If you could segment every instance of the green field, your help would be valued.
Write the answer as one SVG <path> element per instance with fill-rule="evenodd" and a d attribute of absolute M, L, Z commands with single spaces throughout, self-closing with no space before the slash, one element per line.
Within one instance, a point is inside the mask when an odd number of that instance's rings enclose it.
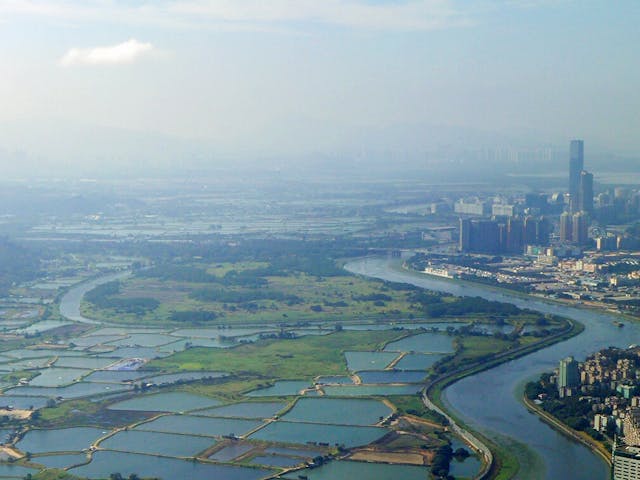
<path fill-rule="evenodd" d="M 509 305 L 418 290 L 410 285 L 390 283 L 347 274 L 332 262 L 312 267 L 300 260 L 303 265 L 287 268 L 263 262 L 212 263 L 205 262 L 155 267 L 141 271 L 127 280 L 103 285 L 88 293 L 82 306 L 83 315 L 94 319 L 125 324 L 184 325 L 281 324 L 331 323 L 365 321 L 424 319 L 438 321 L 472 315 L 474 320 L 490 323 L 503 322 L 525 325 L 543 321 L 538 314 L 519 310 Z M 328 274 L 324 275 L 314 274 L 315 269 Z"/>
<path fill-rule="evenodd" d="M 376 350 L 403 335 L 394 331 L 343 331 L 324 336 L 310 336 L 288 340 L 266 340 L 253 344 L 241 345 L 231 349 L 192 348 L 163 359 L 153 361 L 149 366 L 169 371 L 194 370 L 215 370 L 228 372 L 234 375 L 234 381 L 212 386 L 205 385 L 204 389 L 219 395 L 231 395 L 254 388 L 260 383 L 281 380 L 310 379 L 319 375 L 347 374 L 347 368 L 343 353 L 347 350 Z"/>
<path fill-rule="evenodd" d="M 317 277 L 302 273 L 289 276 L 266 277 L 267 286 L 258 288 L 247 288 L 235 286 L 215 286 L 205 283 L 180 282 L 136 277 L 123 283 L 118 298 L 125 299 L 151 298 L 159 303 L 158 307 L 140 312 L 119 310 L 115 308 L 100 308 L 88 302 L 83 302 L 82 313 L 91 318 L 126 323 L 139 322 L 153 324 L 166 324 L 199 323 L 195 314 L 192 321 L 188 316 L 194 312 L 210 312 L 216 317 L 206 321 L 210 324 L 221 324 L 338 321 L 357 319 L 406 318 L 415 314 L 405 292 L 390 292 L 383 282 L 366 280 L 351 276 Z M 222 300 L 202 298 L 207 293 Z M 176 318 L 181 312 L 186 319 Z"/>

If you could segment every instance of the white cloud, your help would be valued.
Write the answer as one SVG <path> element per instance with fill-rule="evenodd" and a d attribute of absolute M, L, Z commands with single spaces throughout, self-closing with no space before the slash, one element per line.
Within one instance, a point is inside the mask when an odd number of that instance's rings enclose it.
<path fill-rule="evenodd" d="M 132 39 L 116 45 L 95 47 L 91 48 L 71 48 L 60 60 L 60 65 L 64 66 L 87 65 L 107 65 L 130 64 L 152 51 L 154 46 L 150 43 L 144 43 L 140 42 L 135 39 Z"/>

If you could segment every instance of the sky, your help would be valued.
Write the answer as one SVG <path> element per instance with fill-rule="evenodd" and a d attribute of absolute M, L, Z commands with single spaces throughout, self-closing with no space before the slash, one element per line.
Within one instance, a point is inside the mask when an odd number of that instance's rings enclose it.
<path fill-rule="evenodd" d="M 456 139 L 522 139 L 532 144 L 567 144 L 572 137 L 584 138 L 587 144 L 633 155 L 640 153 L 640 3 L 636 0 L 603 1 L 581 0 L 186 0 L 0 0 L 0 148 L 62 157 L 76 148 L 99 159 L 101 150 L 119 143 L 125 154 L 162 140 L 177 152 L 187 144 L 229 154 L 258 155 L 300 154 L 369 148 L 419 150 L 450 139 L 437 137 L 442 130 L 464 132 Z"/>

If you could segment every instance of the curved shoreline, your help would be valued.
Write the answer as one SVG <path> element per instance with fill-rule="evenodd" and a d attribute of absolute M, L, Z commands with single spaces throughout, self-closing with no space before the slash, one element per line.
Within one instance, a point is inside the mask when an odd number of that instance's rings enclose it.
<path fill-rule="evenodd" d="M 465 279 L 442 277 L 410 268 L 404 261 L 401 268 L 404 271 L 413 273 L 460 285 L 467 285 L 507 295 L 516 297 L 527 300 L 528 299 L 543 302 L 550 305 L 573 308 L 588 311 L 594 311 L 601 314 L 623 318 L 624 320 L 639 322 L 640 318 L 623 312 L 613 311 L 600 306 L 568 299 L 558 299 L 547 296 L 528 293 L 503 287 Z"/>
<path fill-rule="evenodd" d="M 502 459 L 498 451 L 493 451 L 487 444 L 487 439 L 479 440 L 485 437 L 479 432 L 472 430 L 462 421 L 454 417 L 446 408 L 442 402 L 440 396 L 443 389 L 464 378 L 529 354 L 582 333 L 584 329 L 581 323 L 571 319 L 566 319 L 570 327 L 538 342 L 494 355 L 491 359 L 485 362 L 474 364 L 445 374 L 432 381 L 423 391 L 423 400 L 426 406 L 435 410 L 446 417 L 455 431 L 468 442 L 471 447 L 483 454 L 483 468 L 473 479 L 482 480 L 493 478 L 500 472 L 495 471 L 496 461 Z"/>
<path fill-rule="evenodd" d="M 533 413 L 546 423 L 569 438 L 582 444 L 595 454 L 599 456 L 611 467 L 612 461 L 610 453 L 600 443 L 595 440 L 591 441 L 579 434 L 579 432 L 568 426 L 552 415 L 542 409 L 537 405 L 523 395 L 522 402 L 529 412 Z M 503 292 L 523 298 L 531 298 L 552 304 L 566 306 L 588 310 L 592 310 L 605 314 L 619 316 L 630 321 L 637 321 L 637 319 L 619 312 L 613 312 L 598 306 L 572 302 L 570 300 L 564 301 L 543 296 L 538 296 L 501 287 L 468 280 L 448 278 L 442 278 L 445 280 L 460 284 L 471 284 L 477 287 Z M 403 262 L 402 269 L 408 271 L 429 276 L 440 277 L 412 269 Z M 444 388 L 459 379 L 456 379 L 440 388 Z M 469 374 L 476 373 L 471 371 Z"/>
<path fill-rule="evenodd" d="M 524 395 L 523 394 L 522 401 L 523 403 L 531 413 L 535 414 L 546 423 L 572 439 L 581 443 L 587 447 L 593 452 L 601 457 L 611 466 L 612 462 L 611 456 L 601 444 L 595 440 L 591 440 L 579 434 L 579 432 L 565 424 L 557 418 L 545 411 Z"/>
<path fill-rule="evenodd" d="M 504 352 L 504 356 L 510 355 L 509 358 L 497 358 L 481 367 L 470 368 L 462 374 L 458 372 L 447 375 L 447 383 L 444 382 L 445 378 L 439 378 L 441 389 L 485 370 L 489 370 L 511 360 L 529 355 L 561 343 L 565 340 L 576 338 L 587 327 L 573 315 L 565 315 L 561 312 L 557 314 L 570 320 L 580 330 L 574 329 L 559 333 L 557 337 L 532 345 L 527 346 L 527 350 L 513 350 L 509 352 Z M 403 267 L 402 262 L 394 262 L 385 266 L 388 272 L 413 276 L 417 282 L 419 278 L 447 281 L 452 285 L 457 285 L 461 288 L 468 287 L 486 291 L 503 297 L 508 296 L 559 307 L 570 308 L 567 303 L 559 302 L 522 293 L 517 293 L 510 290 L 467 281 L 439 278 Z M 510 454 L 510 448 L 498 442 L 494 442 L 478 432 L 474 431 L 499 457 L 494 459 L 494 468 L 483 478 L 515 478 L 518 474 L 517 469 L 523 467 L 518 454 Z M 437 391 L 436 386 L 430 385 L 429 395 L 440 404 L 443 410 L 450 412 L 453 416 L 457 415 L 445 403 L 439 401 L 438 396 L 441 392 Z M 371 275 L 355 270 L 347 269 L 356 275 L 371 276 L 385 279 L 384 275 Z M 602 316 L 602 311 L 597 311 L 592 307 L 579 309 L 581 310 L 595 312 Z M 504 463 L 505 469 L 500 470 L 500 455 L 508 461 Z M 530 306 L 523 304 L 520 308 L 530 308 L 539 312 L 534 303 Z M 455 295 L 469 296 L 470 292 L 461 291 Z M 607 317 L 612 318 L 618 316 L 607 312 L 603 312 Z M 500 298 L 496 301 L 509 303 L 509 299 Z M 404 281 L 411 282 L 411 280 L 394 279 L 400 282 Z M 439 290 L 438 288 L 422 287 L 422 288 Z M 601 456 L 597 455 L 598 459 L 603 460 Z M 459 424 L 465 424 L 461 420 Z M 479 292 L 475 294 L 481 296 Z"/>

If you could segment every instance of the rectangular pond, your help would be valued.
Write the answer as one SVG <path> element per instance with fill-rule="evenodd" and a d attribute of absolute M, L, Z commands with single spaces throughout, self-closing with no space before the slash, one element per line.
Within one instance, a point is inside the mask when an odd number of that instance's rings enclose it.
<path fill-rule="evenodd" d="M 88 382 L 112 383 L 131 382 L 152 375 L 154 372 L 136 370 L 137 371 L 132 371 L 124 370 L 120 371 L 116 370 L 99 370 L 92 373 L 83 379 Z"/>
<path fill-rule="evenodd" d="M 343 384 L 354 384 L 353 380 L 350 376 L 346 375 L 330 375 L 326 376 L 321 376 L 316 379 L 316 383 L 321 385 L 338 384 L 342 385 Z"/>
<path fill-rule="evenodd" d="M 286 396 L 299 395 L 302 390 L 310 387 L 310 382 L 306 381 L 278 381 L 272 386 L 255 390 L 254 390 L 244 395 L 252 397 L 281 396 Z"/>
<path fill-rule="evenodd" d="M 393 361 L 399 354 L 388 352 L 370 352 L 352 351 L 344 353 L 347 363 L 348 369 L 354 372 L 366 370 L 379 370 L 383 369 Z"/>
<path fill-rule="evenodd" d="M 105 449 L 126 452 L 143 453 L 166 456 L 179 457 L 192 457 L 212 446 L 216 441 L 206 437 L 134 430 L 128 430 L 119 432 L 100 443 L 100 447 Z"/>
<path fill-rule="evenodd" d="M 119 335 L 92 335 L 90 336 L 76 337 L 69 340 L 69 343 L 79 347 L 91 347 L 96 345 L 100 345 L 109 342 L 116 341 L 125 337 Z"/>
<path fill-rule="evenodd" d="M 283 420 L 293 422 L 304 422 L 343 425 L 372 425 L 391 414 L 392 410 L 381 401 L 369 399 L 307 398 L 300 398 L 292 409 L 284 415 Z"/>
<path fill-rule="evenodd" d="M 55 363 L 56 367 L 78 368 L 97 369 L 102 369 L 118 360 L 115 358 L 110 358 L 90 356 L 85 356 L 81 357 L 77 356 L 61 356 Z"/>
<path fill-rule="evenodd" d="M 88 427 L 73 427 L 69 428 L 46 430 L 31 430 L 27 432 L 21 440 L 17 442 L 16 447 L 23 452 L 39 453 L 54 452 L 81 451 L 88 448 L 99 438 L 105 435 L 108 431 L 96 428 Z"/>
<path fill-rule="evenodd" d="M 163 416 L 149 422 L 141 424 L 134 429 L 138 430 L 173 433 L 188 435 L 216 436 L 235 435 L 237 436 L 242 435 L 258 427 L 263 422 L 255 420 L 205 417 L 186 415 L 170 415 Z"/>
<path fill-rule="evenodd" d="M 287 404 L 283 402 L 244 402 L 198 411 L 196 415 L 201 415 L 215 417 L 237 418 L 260 419 L 270 418 L 283 409 Z"/>
<path fill-rule="evenodd" d="M 453 344 L 453 337 L 445 334 L 437 333 L 421 333 L 423 334 L 413 335 L 394 342 L 388 343 L 384 350 L 388 352 L 409 352 L 432 353 L 451 353 L 454 351 Z"/>
<path fill-rule="evenodd" d="M 110 405 L 107 409 L 114 410 L 147 411 L 172 412 L 182 412 L 197 409 L 212 407 L 219 405 L 221 401 L 207 397 L 181 392 L 171 392 L 148 395 L 144 395 Z"/>
<path fill-rule="evenodd" d="M 81 397 L 112 393 L 117 392 L 122 392 L 133 389 L 131 385 L 111 384 L 104 384 L 84 382 L 80 382 L 64 387 L 19 387 L 13 388 L 7 391 L 10 395 L 25 396 L 35 396 L 53 398 L 61 397 L 65 399 L 81 398 Z"/>
<path fill-rule="evenodd" d="M 310 442 L 324 443 L 330 445 L 342 444 L 348 448 L 368 444 L 380 438 L 388 433 L 388 429 L 376 427 L 361 427 L 337 425 L 331 425 L 275 421 L 251 435 L 251 439 L 276 442 L 299 444 L 306 444 Z"/>
<path fill-rule="evenodd" d="M 8 406 L 15 409 L 28 409 L 28 410 L 41 408 L 45 406 L 49 398 L 42 397 L 22 396 L 8 394 L 6 395 L 0 395 L 0 407 L 6 408 Z"/>
<path fill-rule="evenodd" d="M 165 334 L 151 333 L 147 334 L 141 333 L 137 334 L 133 333 L 127 337 L 110 342 L 111 345 L 122 346 L 156 347 L 170 343 L 175 342 L 176 338 L 173 336 Z"/>
<path fill-rule="evenodd" d="M 198 462 L 167 458 L 138 454 L 107 451 L 99 451 L 94 454 L 92 462 L 87 465 L 71 469 L 70 473 L 81 477 L 94 478 L 107 478 L 113 473 L 119 473 L 126 477 L 134 473 L 142 478 L 151 477 L 166 480 L 184 479 L 195 480 L 209 480 L 213 479 L 236 480 L 258 480 L 272 473 L 268 470 L 224 465 L 205 464 Z"/>
<path fill-rule="evenodd" d="M 60 368 L 52 367 L 41 370 L 39 375 L 38 375 L 29 381 L 29 385 L 37 387 L 55 387 L 67 385 L 79 379 L 83 376 L 88 375 L 92 370 L 75 369 L 67 368 Z"/>
<path fill-rule="evenodd" d="M 405 355 L 402 359 L 395 364 L 394 369 L 401 370 L 425 370 L 430 368 L 435 363 L 445 356 L 444 354 L 433 354 L 411 353 Z"/>
<path fill-rule="evenodd" d="M 32 462 L 43 465 L 46 468 L 52 468 L 61 469 L 85 463 L 88 461 L 87 455 L 83 453 L 81 454 L 72 454 L 50 455 L 35 457 L 32 458 Z"/>
<path fill-rule="evenodd" d="M 254 449 L 256 447 L 250 444 L 244 443 L 233 443 L 217 451 L 209 457 L 210 459 L 222 462 L 229 462 L 238 457 Z"/>
<path fill-rule="evenodd" d="M 383 370 L 385 371 L 369 371 L 359 372 L 358 374 L 363 384 L 392 384 L 415 383 L 420 383 L 426 378 L 426 372 L 422 371 Z"/>
<path fill-rule="evenodd" d="M 422 387 L 418 385 L 388 385 L 384 386 L 368 385 L 358 385 L 354 386 L 332 386 L 322 387 L 327 396 L 341 396 L 345 397 L 358 396 L 381 396 L 404 395 L 410 395 L 417 394 Z"/>

